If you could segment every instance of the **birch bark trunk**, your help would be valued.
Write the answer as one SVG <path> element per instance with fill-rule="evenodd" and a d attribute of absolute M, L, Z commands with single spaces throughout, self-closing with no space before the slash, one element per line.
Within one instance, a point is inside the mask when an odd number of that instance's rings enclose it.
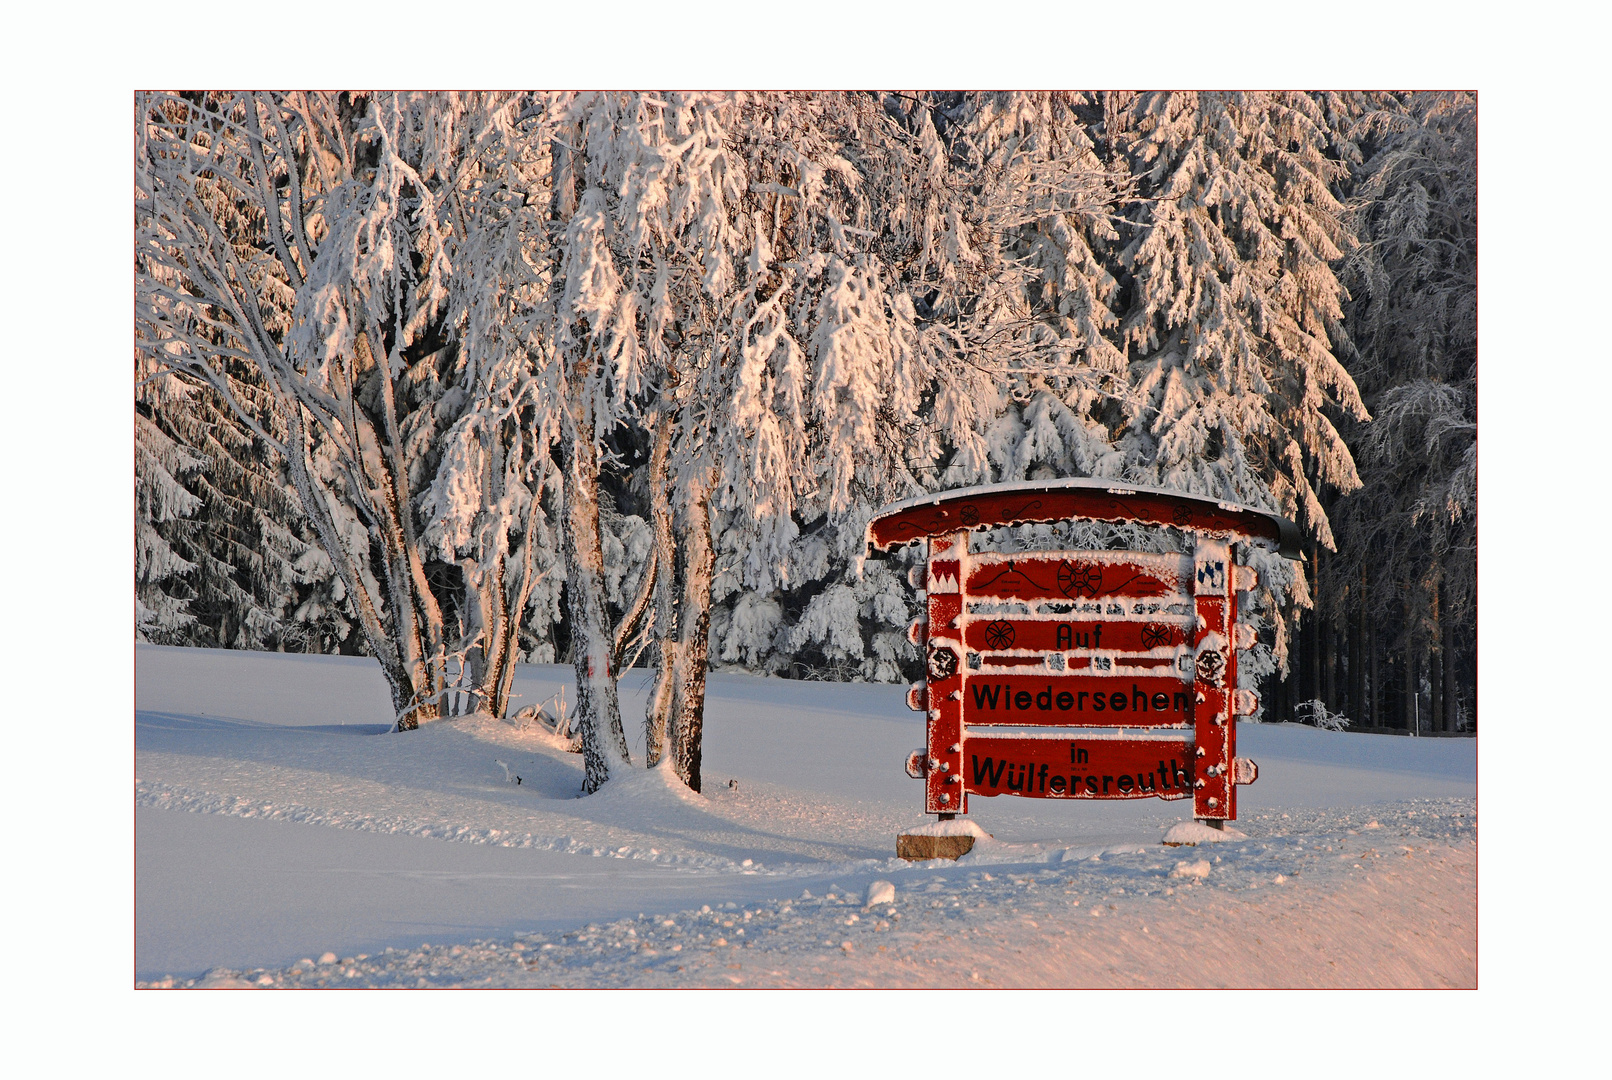
<path fill-rule="evenodd" d="M 614 642 L 605 602 L 604 566 L 599 515 L 599 465 L 591 405 L 585 392 L 586 364 L 580 363 L 567 386 L 568 398 L 560 441 L 565 501 L 563 543 L 567 569 L 567 609 L 571 619 L 573 660 L 577 685 L 576 719 L 584 757 L 584 793 L 593 793 L 609 780 L 615 770 L 631 764 L 621 720 L 615 675 L 610 669 Z"/>
<path fill-rule="evenodd" d="M 652 768 L 660 763 L 664 754 L 672 697 L 672 688 L 676 678 L 678 647 L 676 632 L 676 566 L 677 550 L 673 533 L 673 520 L 667 481 L 671 427 L 669 414 L 663 413 L 658 422 L 650 463 L 651 514 L 657 555 L 655 590 L 656 613 L 653 633 L 657 648 L 657 675 L 647 700 L 644 732 L 646 766 Z"/>
<path fill-rule="evenodd" d="M 670 749 L 674 770 L 693 791 L 701 791 L 703 717 L 708 661 L 711 587 L 715 561 L 709 503 L 716 472 L 709 469 L 704 477 L 689 485 L 685 534 L 685 571 L 671 709 Z"/>

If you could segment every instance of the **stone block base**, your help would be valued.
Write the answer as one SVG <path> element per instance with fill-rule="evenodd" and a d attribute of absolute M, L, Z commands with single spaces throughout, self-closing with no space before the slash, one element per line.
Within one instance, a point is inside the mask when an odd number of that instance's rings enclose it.
<path fill-rule="evenodd" d="M 972 835 L 946 835 L 942 836 L 902 834 L 897 837 L 897 857 L 907 860 L 925 860 L 939 858 L 956 859 L 971 850 L 976 838 Z"/>

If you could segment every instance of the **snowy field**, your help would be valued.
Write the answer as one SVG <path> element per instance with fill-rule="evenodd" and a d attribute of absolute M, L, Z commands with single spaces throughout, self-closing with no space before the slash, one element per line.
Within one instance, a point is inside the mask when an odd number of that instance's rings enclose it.
<path fill-rule="evenodd" d="M 1164 830 L 1190 817 L 1190 802 L 1063 803 L 1007 798 L 971 800 L 971 817 L 991 835 L 960 861 L 909 864 L 893 858 L 896 834 L 923 822 L 920 786 L 900 764 L 922 740 L 922 718 L 906 709 L 900 686 L 811 683 L 715 674 L 708 696 L 704 795 L 692 793 L 665 770 L 638 770 L 580 799 L 581 760 L 540 729 L 484 718 L 437 722 L 407 735 L 385 734 L 389 704 L 379 672 L 365 659 L 140 647 L 136 650 L 135 977 L 139 986 L 972 987 L 1471 987 L 1476 985 L 1476 742 L 1338 734 L 1279 724 L 1239 728 L 1240 753 L 1260 763 L 1260 781 L 1240 790 L 1239 833 L 1214 846 L 1164 847 Z M 569 668 L 534 666 L 519 670 L 517 704 L 542 703 L 568 681 Z M 623 714 L 635 729 L 648 673 L 632 671 L 622 682 Z"/>

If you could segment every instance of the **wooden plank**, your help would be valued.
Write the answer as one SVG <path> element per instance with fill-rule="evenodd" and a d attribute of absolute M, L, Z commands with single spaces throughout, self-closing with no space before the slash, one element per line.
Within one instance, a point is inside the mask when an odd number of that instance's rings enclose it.
<path fill-rule="evenodd" d="M 1191 601 L 1192 564 L 1189 556 L 1152 556 L 1127 553 L 1061 552 L 1056 553 L 982 554 L 971 557 L 964 587 L 971 601 L 982 599 L 1072 600 L 1123 597 L 1129 602 L 1165 597 L 1184 603 Z"/>
<path fill-rule="evenodd" d="M 984 529 L 1003 525 L 1077 520 L 1138 523 L 1167 526 L 1229 540 L 1238 539 L 1262 540 L 1277 547 L 1286 558 L 1299 558 L 1301 535 L 1296 526 L 1273 513 L 1183 493 L 1088 479 L 995 485 L 927 496 L 892 504 L 868 524 L 867 541 L 880 550 L 936 536 L 948 536 L 964 529 Z"/>
<path fill-rule="evenodd" d="M 1194 635 L 1196 716 L 1195 737 L 1199 778 L 1194 793 L 1194 815 L 1201 819 L 1236 820 L 1236 790 L 1231 774 L 1235 751 L 1234 693 L 1237 677 L 1237 650 L 1235 646 L 1235 593 L 1230 547 L 1226 543 L 1210 539 L 1199 541 L 1194 555 L 1197 628 Z"/>
<path fill-rule="evenodd" d="M 1088 674 L 970 674 L 962 689 L 962 722 L 969 725 L 1019 725 L 1161 727 L 1193 723 L 1195 710 L 1193 684 L 1171 675 L 1113 677 Z"/>
<path fill-rule="evenodd" d="M 969 533 L 961 532 L 950 537 L 931 539 L 927 573 L 926 707 L 926 743 L 932 759 L 954 771 L 960 766 L 960 743 L 962 734 L 961 693 L 966 669 L 961 634 L 964 597 L 957 589 L 969 558 Z M 938 767 L 927 774 L 925 810 L 929 813 L 966 813 L 966 798 L 959 785 L 948 785 Z"/>
<path fill-rule="evenodd" d="M 1005 795 L 1039 798 L 1089 799 L 1186 798 L 1194 788 L 1194 750 L 1189 732 L 1179 738 L 1037 739 L 983 736 L 970 731 L 965 740 L 962 786 L 971 794 L 989 797 Z"/>
<path fill-rule="evenodd" d="M 1087 656 L 1100 650 L 1103 654 L 1148 654 L 1169 657 L 1176 648 L 1192 644 L 1193 615 L 1158 615 L 1146 620 L 1108 621 L 1015 615 L 985 615 L 970 615 L 964 630 L 964 643 L 973 652 L 1043 654 L 1056 652 L 1070 656 Z"/>

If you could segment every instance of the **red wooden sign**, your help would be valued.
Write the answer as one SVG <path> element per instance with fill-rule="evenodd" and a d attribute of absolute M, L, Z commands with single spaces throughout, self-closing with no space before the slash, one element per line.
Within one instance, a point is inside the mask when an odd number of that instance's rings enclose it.
<path fill-rule="evenodd" d="M 1182 734 L 1172 738 L 1093 738 L 1068 740 L 979 733 L 968 737 L 964 766 L 965 788 L 983 796 L 1009 794 L 1048 798 L 1127 799 L 1152 797 L 1181 798 L 1191 793 L 1195 776 L 1191 740 Z"/>
<path fill-rule="evenodd" d="M 1050 484 L 996 485 L 886 507 L 868 526 L 869 546 L 883 550 L 915 540 L 928 543 L 927 618 L 913 626 L 913 640 L 926 646 L 927 679 L 909 692 L 909 704 L 928 715 L 926 747 L 909 758 L 908 771 L 926 781 L 926 811 L 948 816 L 966 812 L 968 795 L 1074 799 L 1193 798 L 1197 818 L 1235 819 L 1237 786 L 1258 776 L 1252 763 L 1235 758 L 1235 716 L 1254 711 L 1254 695 L 1236 689 L 1237 653 L 1252 644 L 1252 630 L 1236 625 L 1236 592 L 1253 587 L 1253 574 L 1232 564 L 1232 542 L 1259 543 L 1296 550 L 1296 531 L 1289 522 L 1264 512 L 1173 492 L 1115 487 L 1094 481 L 1063 481 Z M 1078 551 L 1007 554 L 969 551 L 970 529 L 1070 518 L 1172 525 L 1196 535 L 1191 553 L 1159 554 L 1118 551 Z"/>
<path fill-rule="evenodd" d="M 988 670 L 967 673 L 962 704 L 963 723 L 972 726 L 985 725 L 1172 727 L 1191 723 L 1195 712 L 1192 683 L 1169 677 L 1118 678 L 1101 675 L 1033 675 L 998 673 Z"/>
<path fill-rule="evenodd" d="M 1284 557 L 1299 559 L 1301 535 L 1293 522 L 1260 510 L 1173 491 L 1085 478 L 1032 483 L 986 485 L 907 500 L 886 506 L 868 526 L 868 543 L 881 550 L 913 541 L 954 534 L 969 529 L 1077 519 L 1115 523 L 1131 522 L 1176 527 L 1213 539 L 1260 541 L 1276 544 Z"/>

